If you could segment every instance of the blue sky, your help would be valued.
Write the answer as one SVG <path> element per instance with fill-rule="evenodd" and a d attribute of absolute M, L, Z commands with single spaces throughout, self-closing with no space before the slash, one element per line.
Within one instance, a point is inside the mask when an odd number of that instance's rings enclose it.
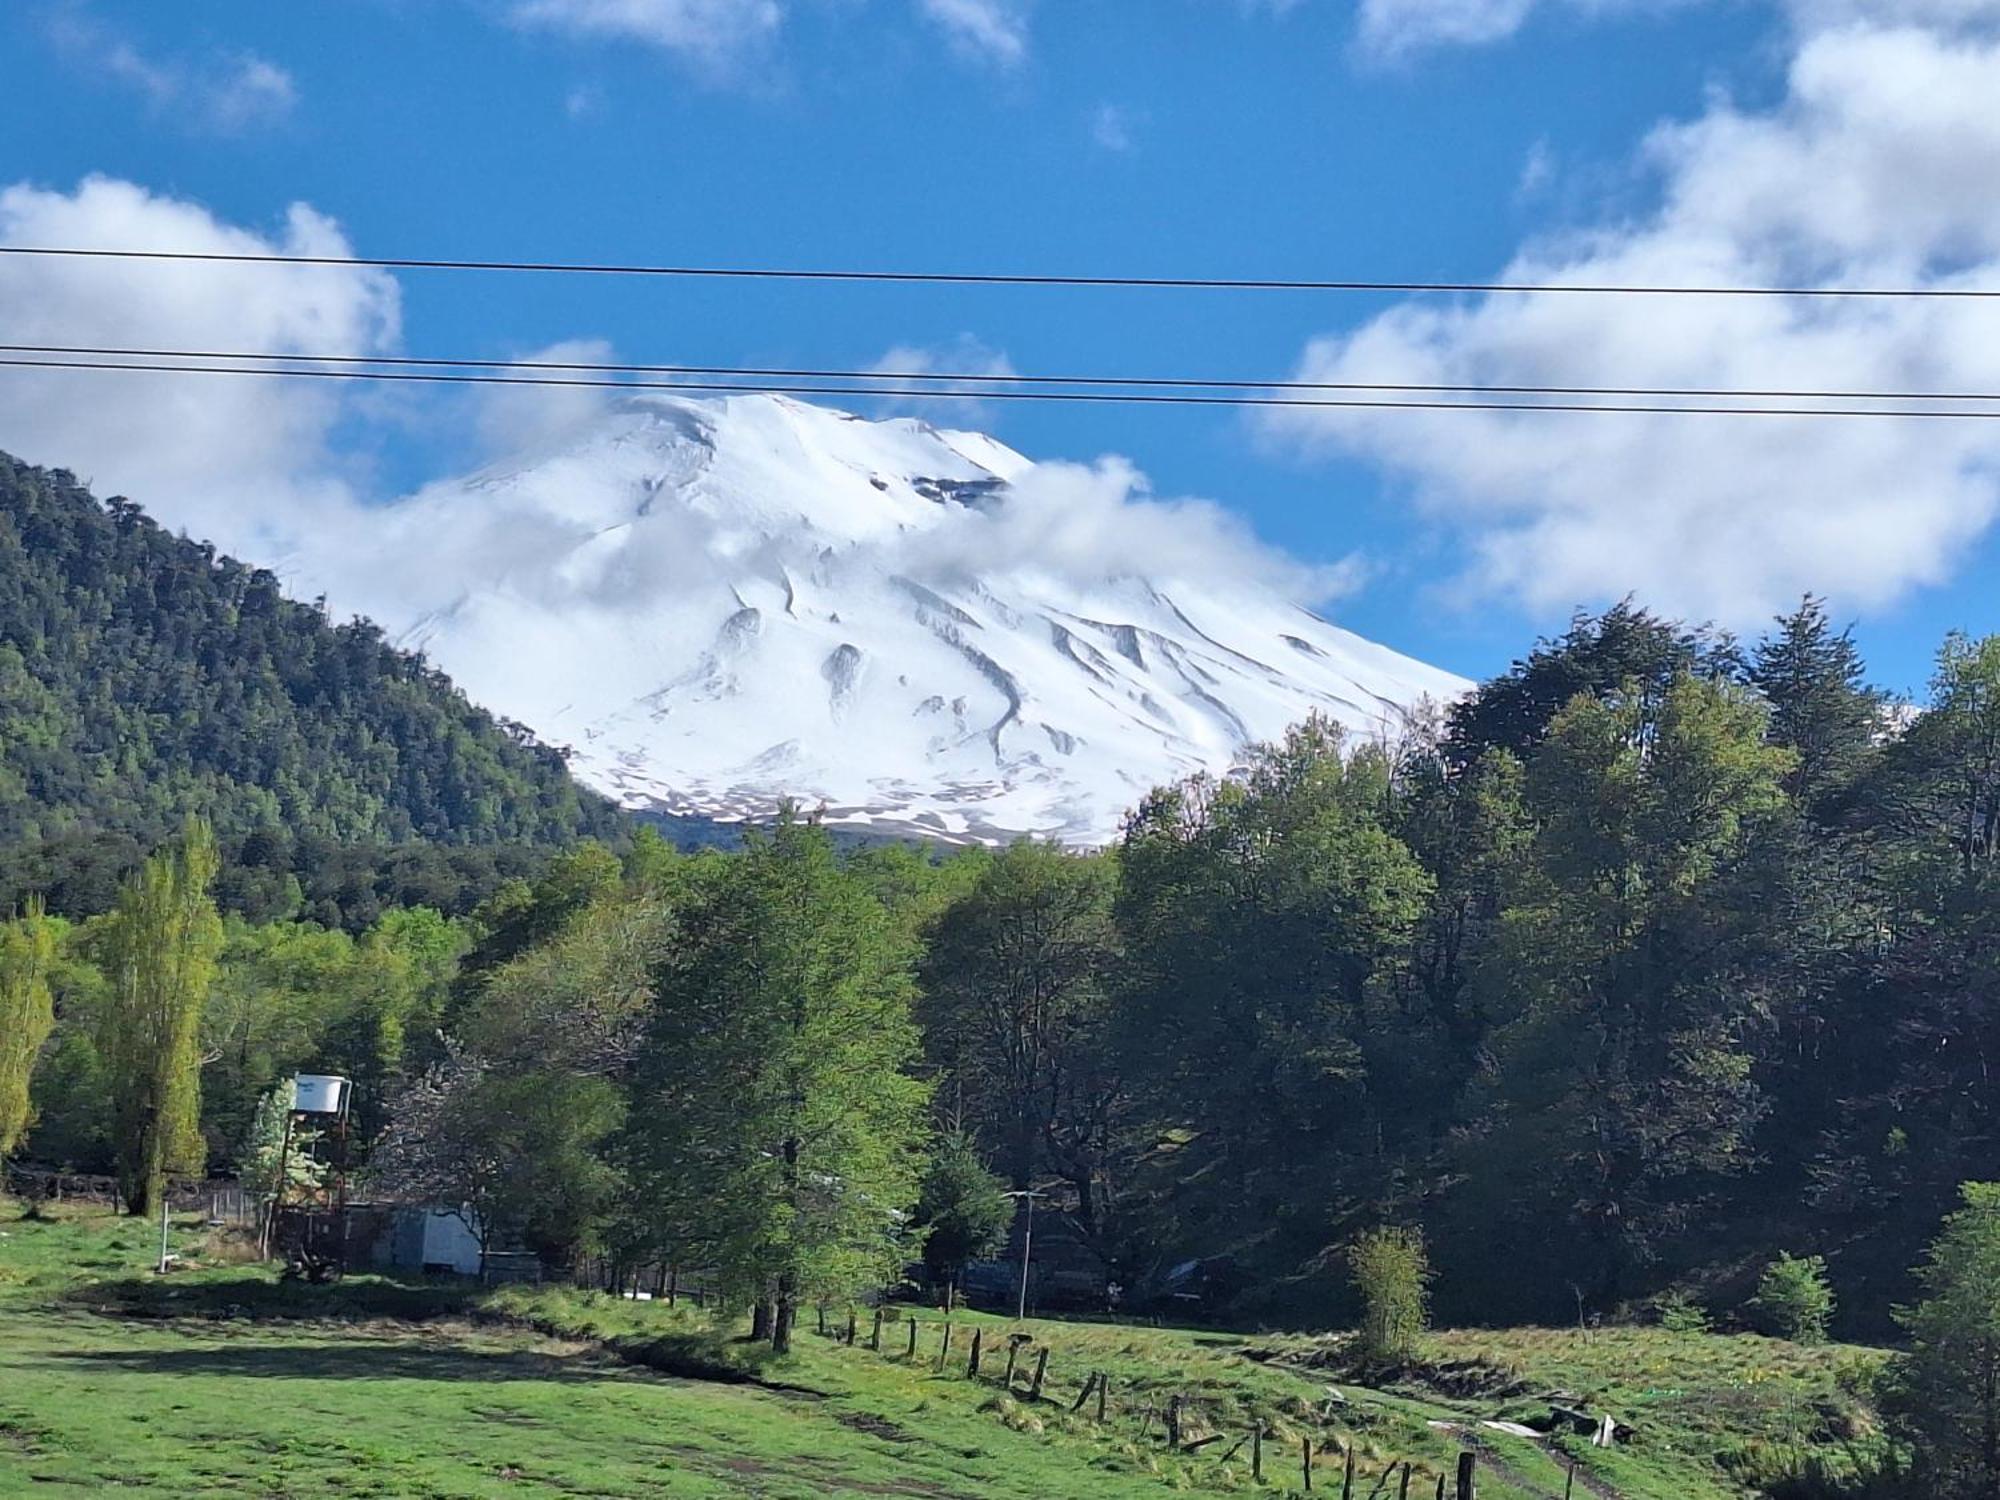
<path fill-rule="evenodd" d="M 1168 275 L 1487 279 L 1511 266 L 1554 279 L 1578 267 L 1646 267 L 1655 279 L 1802 270 L 1809 279 L 1948 280 L 2000 263 L 2000 208 L 1911 213 L 1899 194 L 1992 196 L 2000 67 L 1982 0 L 1848 13 L 1832 0 L 1781 6 L 1500 0 L 807 0 L 188 0 L 16 0 L 0 16 L 10 87 L 0 98 L 0 180 L 42 192 L 0 211 L 0 238 L 54 232 L 63 203 L 91 175 L 133 185 L 147 205 L 197 205 L 216 223 L 277 239 L 290 204 L 308 203 L 356 253 Z M 1744 627 L 1805 586 L 1831 593 L 1887 685 L 1916 689 L 1944 629 L 1993 630 L 1995 440 L 1961 424 L 1786 423 L 1743 435 L 1757 419 L 1375 417 L 1273 425 L 1239 413 L 1090 406 L 959 413 L 1036 457 L 1129 456 L 1165 495 L 1207 495 L 1307 562 L 1358 561 L 1359 586 L 1328 609 L 1340 623 L 1468 676 L 1492 672 L 1570 610 L 1627 593 Z M 1787 308 L 1763 323 L 1681 306 L 1532 312 L 1463 298 L 782 285 L 409 274 L 396 277 L 394 327 L 356 336 L 419 355 L 514 355 L 585 338 L 642 361 L 867 366 L 895 347 L 932 351 L 940 366 L 990 354 L 1025 372 L 1227 376 L 1526 375 L 1619 383 L 1960 383 L 2000 389 L 1992 322 L 1929 308 L 1884 323 Z M 321 481 L 271 455 L 304 444 L 326 474 L 385 498 L 469 463 L 467 422 L 358 401 L 268 412 L 273 496 Z M 112 475 L 149 503 L 133 417 L 71 429 L 8 389 L 41 377 L 0 374 L 0 441 L 34 458 Z M 0 306 L 48 331 L 61 299 L 13 267 Z M 147 333 L 143 291 L 122 323 L 67 283 L 92 337 Z M 203 482 L 196 456 L 154 458 L 183 487 Z"/>

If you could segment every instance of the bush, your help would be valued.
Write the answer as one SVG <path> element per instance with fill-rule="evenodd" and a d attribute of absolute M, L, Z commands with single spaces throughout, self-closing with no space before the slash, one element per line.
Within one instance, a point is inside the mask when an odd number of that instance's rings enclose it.
<path fill-rule="evenodd" d="M 1799 1258 L 1783 1253 L 1765 1268 L 1748 1308 L 1754 1325 L 1762 1332 L 1802 1344 L 1824 1343 L 1834 1308 L 1834 1295 L 1826 1278 L 1824 1258 L 1817 1256 Z"/>
<path fill-rule="evenodd" d="M 1698 1334 L 1710 1331 L 1712 1325 L 1710 1316 L 1706 1308 L 1690 1294 L 1681 1289 L 1671 1289 L 1657 1296 L 1650 1305 L 1659 1327 L 1670 1332 Z"/>
<path fill-rule="evenodd" d="M 1364 1356 L 1381 1359 L 1406 1359 L 1414 1355 L 1426 1325 L 1431 1274 L 1423 1234 L 1416 1228 L 1385 1227 L 1363 1233 L 1350 1248 L 1348 1256 L 1352 1277 L 1364 1303 L 1359 1342 Z"/>

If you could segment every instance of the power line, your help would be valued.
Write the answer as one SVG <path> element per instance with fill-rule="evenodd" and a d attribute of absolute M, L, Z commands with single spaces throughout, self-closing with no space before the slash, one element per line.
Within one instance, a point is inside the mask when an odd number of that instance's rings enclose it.
<path fill-rule="evenodd" d="M 1974 411 L 1869 407 L 1706 406 L 1588 402 L 1277 397 L 1139 392 L 1017 391 L 872 388 L 770 383 L 751 384 L 683 381 L 628 381 L 579 377 L 489 375 L 401 370 L 299 369 L 193 364 L 0 357 L 0 367 L 219 375 L 293 379 L 546 387 L 580 387 L 627 391 L 796 395 L 931 400 L 1014 401 L 1229 407 L 1457 411 L 1532 411 L 1586 413 L 1986 420 L 2000 419 L 2000 409 Z"/>
<path fill-rule="evenodd" d="M 409 367 L 460 370 L 543 371 L 722 377 L 747 380 L 818 379 L 858 382 L 912 381 L 951 385 L 1274 391 L 1335 391 L 1429 394 L 1649 397 L 1703 399 L 1937 401 L 2000 402 L 2000 392 L 1803 389 L 1271 380 L 1182 377 L 1142 377 L 864 369 L 777 367 L 285 353 L 0 343 L 0 353 L 184 361 L 278 361 L 313 365 Z M 842 394 L 882 395 L 875 385 L 860 384 Z"/>
<path fill-rule="evenodd" d="M 1876 299 L 2000 299 L 2000 288 L 1783 286 L 1619 284 L 1162 276 L 1131 276 L 727 266 L 401 257 L 334 256 L 47 246 L 0 246 L 0 255 L 119 260 L 697 279 L 931 285 L 1346 293 L 1558 294 Z"/>

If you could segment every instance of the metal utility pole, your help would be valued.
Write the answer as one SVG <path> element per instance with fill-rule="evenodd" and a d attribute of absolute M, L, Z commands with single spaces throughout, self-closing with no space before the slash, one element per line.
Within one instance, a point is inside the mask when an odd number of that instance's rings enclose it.
<path fill-rule="evenodd" d="M 1025 1215 L 1018 1302 L 1017 1307 L 1017 1321 L 1025 1321 L 1030 1275 L 1031 1258 L 1033 1203 L 1039 1197 L 1045 1195 L 1043 1190 L 1030 1189 L 1005 1192 L 1002 1196 L 1023 1201 L 1025 1205 Z"/>

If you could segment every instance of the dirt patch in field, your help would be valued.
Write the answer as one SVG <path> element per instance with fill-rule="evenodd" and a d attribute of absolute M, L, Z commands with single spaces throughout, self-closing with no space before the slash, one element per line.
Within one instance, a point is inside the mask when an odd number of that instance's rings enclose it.
<path fill-rule="evenodd" d="M 905 1444 L 921 1441 L 918 1437 L 888 1420 L 870 1413 L 837 1411 L 832 1414 L 835 1420 L 847 1428 L 894 1443 Z"/>

